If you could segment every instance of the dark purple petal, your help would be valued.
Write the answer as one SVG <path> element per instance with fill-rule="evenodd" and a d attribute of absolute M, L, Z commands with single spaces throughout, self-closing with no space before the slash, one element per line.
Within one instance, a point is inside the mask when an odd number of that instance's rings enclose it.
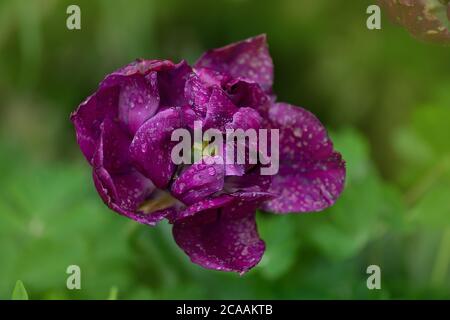
<path fill-rule="evenodd" d="M 247 202 L 251 201 L 255 203 L 259 203 L 276 198 L 277 195 L 269 192 L 272 180 L 272 176 L 268 175 L 261 175 L 258 166 L 257 166 L 243 176 L 232 176 L 227 178 L 224 185 L 224 192 Z"/>
<path fill-rule="evenodd" d="M 122 84 L 119 96 L 118 105 L 120 121 L 128 127 L 131 135 L 134 135 L 140 126 L 155 113 L 159 105 L 159 95 L 157 85 L 157 72 L 152 72 L 144 76 L 135 77 L 128 79 Z"/>
<path fill-rule="evenodd" d="M 74 124 L 76 132 L 76 138 L 81 150 L 90 164 L 92 162 L 92 158 L 97 148 L 101 131 L 100 126 L 105 118 L 112 119 L 117 117 L 117 102 L 120 91 L 118 87 L 102 88 L 86 99 L 71 116 L 71 119 Z"/>
<path fill-rule="evenodd" d="M 204 117 L 206 114 L 207 103 L 211 94 L 211 87 L 207 85 L 194 73 L 192 73 L 189 78 L 186 82 L 184 92 L 187 101 L 197 113 Z"/>
<path fill-rule="evenodd" d="M 209 87 L 213 86 L 222 87 L 226 86 L 227 83 L 234 80 L 229 74 L 212 69 L 209 68 L 197 67 L 193 69 L 195 73 L 204 84 Z"/>
<path fill-rule="evenodd" d="M 224 181 L 224 164 L 211 163 L 213 164 L 203 163 L 202 159 L 200 162 L 192 165 L 182 172 L 172 185 L 171 191 L 174 197 L 180 200 L 184 203 L 188 205 L 195 203 L 223 189 Z M 215 160 L 218 156 L 214 157 L 206 157 L 205 160 Z"/>
<path fill-rule="evenodd" d="M 342 192 L 345 179 L 345 164 L 339 153 L 335 152 L 325 129 L 318 119 L 311 113 L 299 107 L 283 103 L 277 103 L 272 106 L 269 114 L 272 127 L 280 129 L 280 169 L 278 174 L 273 178 L 272 185 L 268 191 L 279 194 L 279 197 L 266 203 L 263 209 L 278 213 L 320 211 L 333 204 Z"/>
<path fill-rule="evenodd" d="M 203 199 L 195 203 L 188 206 L 181 210 L 178 210 L 176 214 L 169 217 L 171 223 L 189 217 L 193 216 L 199 212 L 211 209 L 219 208 L 225 206 L 227 206 L 236 201 L 236 199 L 231 196 L 226 194 L 223 194 L 216 197 Z"/>
<path fill-rule="evenodd" d="M 250 163 L 250 150 L 255 151 L 254 155 L 254 159 L 257 160 L 258 146 L 258 130 L 262 127 L 263 120 L 257 111 L 251 108 L 243 107 L 238 110 L 233 116 L 233 120 L 225 125 L 225 129 L 231 129 L 235 130 L 242 129 L 244 132 L 250 129 L 255 130 L 256 135 L 255 135 L 254 139 L 245 139 L 244 153 L 245 160 L 245 164 L 228 164 L 226 169 L 227 175 L 241 175 L 246 171 L 253 167 L 257 163 Z M 227 141 L 224 152 L 225 156 L 227 148 L 234 148 L 235 152 L 235 159 L 237 159 L 237 152 L 239 148 L 238 145 L 243 142 L 238 142 L 233 139 L 233 141 Z M 237 174 L 232 174 L 235 169 Z M 238 173 L 242 171 L 242 174 Z"/>
<path fill-rule="evenodd" d="M 249 107 L 255 109 L 259 111 L 264 115 L 266 115 L 270 104 L 270 96 L 267 95 L 257 83 L 250 82 L 238 79 L 235 79 L 225 84 L 225 88 L 231 99 L 236 106 L 243 107 Z"/>
<path fill-rule="evenodd" d="M 133 162 L 142 174 L 152 180 L 157 187 L 162 189 L 166 188 L 175 171 L 176 166 L 171 159 L 171 152 L 173 148 L 178 142 L 176 141 L 171 141 L 172 132 L 176 129 L 186 127 L 190 124 L 187 123 L 186 109 L 182 108 L 170 108 L 160 112 L 143 124 L 137 132 L 130 146 L 130 154 Z"/>
<path fill-rule="evenodd" d="M 154 225 L 164 217 L 170 211 L 164 210 L 156 210 L 153 212 L 140 212 L 139 208 L 141 204 L 154 194 L 155 188 L 152 182 L 134 169 L 131 165 L 128 158 L 128 148 L 131 141 L 128 137 L 127 133 L 121 127 L 107 118 L 101 125 L 101 134 L 99 146 L 93 158 L 93 174 L 95 186 L 104 202 L 112 209 L 119 213 L 142 223 L 150 225 Z"/>
<path fill-rule="evenodd" d="M 255 219 L 255 206 L 241 203 L 236 204 L 218 209 L 212 209 L 200 212 L 194 216 L 177 221 L 174 225 L 173 230 L 173 234 L 176 242 L 187 254 L 193 262 L 201 266 L 209 269 L 225 271 L 234 271 L 242 274 L 246 272 L 256 265 L 260 260 L 264 252 L 265 248 L 264 242 L 260 239 L 258 234 Z"/>
<path fill-rule="evenodd" d="M 242 107 L 237 112 L 233 114 L 233 121 L 226 125 L 227 128 L 234 129 L 240 129 L 244 130 L 252 129 L 257 131 L 261 128 L 262 122 L 262 118 L 259 113 L 255 110 L 247 107 Z"/>
<path fill-rule="evenodd" d="M 172 69 L 176 65 L 172 61 L 168 60 L 148 60 L 138 59 L 114 72 L 109 76 L 117 76 L 115 75 L 124 76 L 128 76 L 137 74 L 141 74 L 143 75 L 147 73 L 151 70 L 155 71 L 159 71 Z"/>
<path fill-rule="evenodd" d="M 261 35 L 228 45 L 224 47 L 208 51 L 199 59 L 195 65 L 196 68 L 209 68 L 224 73 L 229 74 L 235 78 L 243 78 L 258 83 L 267 93 L 271 90 L 273 79 L 273 65 L 271 57 L 269 53 L 265 35 Z"/>
<path fill-rule="evenodd" d="M 206 106 L 207 110 L 205 121 L 203 125 L 203 130 L 208 130 L 206 129 L 213 128 L 219 130 L 224 131 L 225 126 L 228 122 L 232 121 L 234 113 L 238 111 L 237 107 L 233 104 L 224 91 L 219 88 L 215 87 L 212 90 L 209 100 Z"/>
<path fill-rule="evenodd" d="M 160 100 L 161 105 L 166 106 L 172 107 L 177 106 L 183 106 L 188 103 L 185 97 L 185 88 L 186 82 L 189 78 L 192 72 L 192 68 L 183 60 L 178 64 L 174 66 L 174 68 L 158 73 L 158 78 L 157 78 L 159 90 L 161 101 Z"/>
<path fill-rule="evenodd" d="M 144 93 L 152 96 L 143 100 L 135 112 L 128 109 L 132 105 L 126 103 L 125 96 L 122 97 L 121 118 L 127 121 L 131 119 L 132 128 L 134 129 L 141 123 L 154 113 L 157 96 L 152 85 L 152 78 L 144 79 L 150 72 L 169 70 L 175 66 L 172 62 L 165 60 L 138 60 L 110 74 L 101 82 L 97 91 L 80 104 L 76 111 L 71 114 L 71 119 L 74 124 L 78 143 L 87 160 L 91 163 L 93 155 L 97 148 L 100 136 L 100 126 L 105 119 L 115 119 L 119 117 L 119 100 L 121 93 L 121 85 L 127 87 L 129 83 L 134 81 L 143 82 L 150 82 L 150 86 Z M 136 94 L 132 94 L 133 97 L 139 98 Z"/>

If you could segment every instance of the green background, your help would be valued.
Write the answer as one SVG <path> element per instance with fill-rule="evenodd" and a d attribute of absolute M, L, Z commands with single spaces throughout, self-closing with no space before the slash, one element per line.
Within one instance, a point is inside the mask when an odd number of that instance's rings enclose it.
<path fill-rule="evenodd" d="M 0 299 L 10 299 L 16 280 L 22 280 L 31 299 L 105 299 L 114 289 L 122 299 L 190 298 L 377 299 L 450 298 L 450 48 L 418 42 L 402 28 L 394 25 L 383 16 L 381 31 L 371 31 L 366 28 L 366 9 L 373 1 L 285 0 L 152 1 L 122 0 L 82 1 L 0 0 Z M 261 263 L 244 276 L 205 270 L 191 263 L 173 241 L 169 225 L 165 223 L 155 228 L 145 227 L 109 211 L 94 190 L 89 167 L 76 144 L 69 115 L 83 99 L 92 93 L 104 75 L 136 58 L 166 58 L 178 61 L 183 58 L 192 63 L 206 49 L 220 46 L 261 33 L 267 33 L 275 68 L 275 90 L 279 100 L 306 107 L 317 115 L 330 131 L 336 146 L 347 161 L 348 175 L 346 190 L 335 206 L 321 213 L 278 216 L 258 213 L 258 227 L 268 249 Z M 80 265 L 82 273 L 82 290 L 66 290 L 66 268 L 72 264 Z M 66 9 L 69 4 L 80 5 L 82 31 L 66 30 Z M 366 268 L 372 264 L 380 265 L 382 273 L 382 290 L 368 290 Z"/>

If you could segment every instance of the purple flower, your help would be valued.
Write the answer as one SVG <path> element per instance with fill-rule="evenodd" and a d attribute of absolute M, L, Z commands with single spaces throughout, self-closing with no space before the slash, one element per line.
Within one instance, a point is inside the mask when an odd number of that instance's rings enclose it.
<path fill-rule="evenodd" d="M 325 129 L 316 117 L 306 110 L 289 104 L 276 102 L 272 92 L 273 66 L 264 34 L 225 47 L 208 51 L 191 67 L 184 61 L 177 64 L 166 60 L 138 60 L 106 76 L 95 93 L 86 99 L 71 116 L 81 150 L 93 168 L 94 183 L 104 202 L 113 210 L 138 222 L 153 226 L 163 219 L 168 219 L 173 226 L 173 234 L 176 242 L 189 256 L 193 262 L 206 268 L 243 273 L 255 266 L 260 260 L 265 249 L 264 243 L 258 236 L 255 217 L 257 208 L 279 214 L 319 211 L 331 206 L 342 192 L 345 178 L 345 165 L 339 153 L 335 152 Z M 176 165 L 171 159 L 171 153 L 176 143 L 170 139 L 173 131 L 182 128 L 193 131 L 195 121 L 201 120 L 204 129 L 213 128 L 224 132 L 228 129 L 279 129 L 280 141 L 280 161 L 278 174 L 274 176 L 261 175 L 259 169 L 263 164 L 218 163 L 199 161 L 191 165 Z M 204 155 L 203 160 L 212 159 L 219 156 L 213 153 Z M 224 150 L 230 146 L 223 144 Z"/>

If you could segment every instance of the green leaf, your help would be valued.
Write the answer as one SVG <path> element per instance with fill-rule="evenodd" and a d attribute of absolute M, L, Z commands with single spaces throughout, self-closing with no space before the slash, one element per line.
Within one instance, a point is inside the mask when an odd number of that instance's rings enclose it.
<path fill-rule="evenodd" d="M 266 279 L 275 279 L 285 274 L 294 263 L 297 256 L 300 243 L 299 238 L 296 233 L 296 223 L 301 217 L 297 215 L 266 215 L 268 216 L 258 217 L 258 229 L 262 239 L 264 239 L 266 246 L 266 250 L 258 268 L 258 269 Z M 257 215 L 261 216 L 262 214 Z"/>
<path fill-rule="evenodd" d="M 20 280 L 19 279 L 16 283 L 15 287 L 12 294 L 12 300 L 29 300 L 27 292 L 22 281 Z"/>
<path fill-rule="evenodd" d="M 303 218 L 302 231 L 315 246 L 325 255 L 332 259 L 340 260 L 349 258 L 361 251 L 368 242 L 376 237 L 384 227 L 401 223 L 402 209 L 400 195 L 393 187 L 382 180 L 370 159 L 367 144 L 363 136 L 352 130 L 346 130 L 336 134 L 334 138 L 336 149 L 342 153 L 347 165 L 347 182 L 343 194 L 332 207 L 321 213 L 309 215 Z"/>

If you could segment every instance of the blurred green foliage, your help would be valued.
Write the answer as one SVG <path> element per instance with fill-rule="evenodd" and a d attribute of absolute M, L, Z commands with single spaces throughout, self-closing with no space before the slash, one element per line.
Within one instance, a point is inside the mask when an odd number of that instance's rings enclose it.
<path fill-rule="evenodd" d="M 130 0 L 105 1 L 0 0 L 0 259 L 0 298 L 9 299 L 12 293 L 23 296 L 24 285 L 14 286 L 21 279 L 32 299 L 272 298 L 296 299 L 307 298 L 329 299 L 450 298 L 450 69 L 449 48 L 421 43 L 409 36 L 406 31 L 383 19 L 382 31 L 370 31 L 365 28 L 367 1 L 349 4 L 324 0 L 309 1 L 289 0 L 148 1 Z M 258 213 L 258 229 L 268 248 L 260 265 L 244 276 L 209 271 L 192 264 L 173 242 L 169 225 L 164 223 L 156 228 L 145 227 L 111 212 L 103 205 L 92 184 L 89 168 L 78 149 L 68 115 L 95 87 L 105 74 L 139 57 L 195 60 L 205 49 L 224 45 L 260 33 L 267 33 L 276 68 L 275 90 L 279 100 L 301 105 L 313 111 L 331 131 L 336 147 L 347 161 L 348 175 L 346 190 L 335 206 L 321 213 L 285 216 Z M 82 31 L 68 31 L 65 26 L 67 5 L 76 3 L 82 8 Z M 66 267 L 73 264 L 80 265 L 82 272 L 82 290 L 66 290 Z M 380 265 L 382 272 L 382 290 L 368 290 L 366 268 L 372 264 Z"/>

